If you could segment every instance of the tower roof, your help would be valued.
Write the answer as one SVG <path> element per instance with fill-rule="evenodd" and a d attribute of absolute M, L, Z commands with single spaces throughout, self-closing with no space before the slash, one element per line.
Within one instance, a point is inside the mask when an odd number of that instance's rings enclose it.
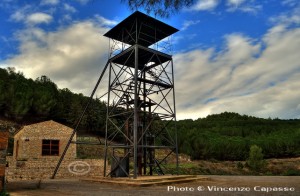
<path fill-rule="evenodd" d="M 140 12 L 136 11 L 128 17 L 114 27 L 103 35 L 105 36 L 122 42 L 131 45 L 138 44 L 147 47 L 173 34 L 179 30 L 175 28 L 154 18 Z"/>

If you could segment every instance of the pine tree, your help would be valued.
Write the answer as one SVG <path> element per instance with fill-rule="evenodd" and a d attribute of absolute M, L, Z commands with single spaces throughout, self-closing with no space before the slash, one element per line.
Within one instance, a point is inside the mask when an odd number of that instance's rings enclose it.
<path fill-rule="evenodd" d="M 252 145 L 250 148 L 249 157 L 247 161 L 247 164 L 251 170 L 259 172 L 260 171 L 264 170 L 265 166 L 266 168 L 266 163 L 264 159 L 263 158 L 262 148 L 256 145 Z"/>

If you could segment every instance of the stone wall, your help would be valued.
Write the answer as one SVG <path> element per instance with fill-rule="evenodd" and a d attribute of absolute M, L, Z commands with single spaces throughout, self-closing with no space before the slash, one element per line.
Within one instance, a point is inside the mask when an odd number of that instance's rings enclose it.
<path fill-rule="evenodd" d="M 8 181 L 17 180 L 42 179 L 50 179 L 54 171 L 58 161 L 58 159 L 49 159 L 49 158 L 33 160 L 23 160 L 19 161 L 15 159 L 11 156 L 8 156 L 7 159 L 9 166 L 6 172 L 6 178 Z M 72 178 L 95 177 L 103 177 L 103 169 L 104 161 L 101 159 L 64 159 L 57 173 L 56 178 Z"/>
<path fill-rule="evenodd" d="M 51 158 L 59 157 L 57 156 L 42 156 L 42 142 L 45 138 L 45 140 L 59 140 L 59 156 L 62 153 L 73 131 L 73 129 L 61 124 L 51 120 L 26 126 L 23 127 L 20 131 L 15 134 L 14 139 L 14 157 L 18 160 L 44 159 L 46 157 Z M 71 144 L 64 158 L 76 158 L 76 144 Z M 76 134 L 73 139 L 73 141 L 76 141 Z"/>
<path fill-rule="evenodd" d="M 61 155 L 73 131 L 73 129 L 51 120 L 26 126 L 25 126 L 18 132 L 14 135 L 14 147 L 13 156 L 7 156 L 8 166 L 6 169 L 6 178 L 8 181 L 15 180 L 42 179 L 47 179 L 51 178 Z M 76 159 L 76 143 L 71 143 L 56 175 L 56 178 L 75 178 L 90 177 L 103 176 L 103 169 L 104 161 L 100 159 Z M 42 140 L 59 140 L 59 155 L 57 156 L 42 155 Z M 72 141 L 76 142 L 76 133 Z"/>

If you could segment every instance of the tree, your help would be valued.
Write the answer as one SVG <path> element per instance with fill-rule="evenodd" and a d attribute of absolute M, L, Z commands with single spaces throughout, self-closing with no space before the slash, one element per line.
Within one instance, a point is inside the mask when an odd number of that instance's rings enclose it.
<path fill-rule="evenodd" d="M 91 103 L 85 115 L 86 117 L 86 122 L 85 127 L 90 131 L 97 132 L 95 131 L 101 132 L 101 130 L 104 134 L 105 127 L 106 111 L 106 107 L 105 103 L 100 101 L 100 99 L 96 98 Z"/>
<path fill-rule="evenodd" d="M 247 161 L 247 164 L 251 170 L 256 171 L 260 171 L 264 169 L 266 165 L 266 163 L 263 158 L 262 148 L 256 145 L 252 145 L 250 148 L 249 157 Z"/>
<path fill-rule="evenodd" d="M 42 77 L 36 79 L 35 81 L 34 96 L 33 109 L 38 116 L 47 117 L 52 109 L 53 109 L 57 102 L 58 92 L 56 84 L 51 81 L 47 76 L 40 76 Z"/>
<path fill-rule="evenodd" d="M 68 122 L 68 118 L 70 113 L 72 113 L 71 108 L 73 94 L 69 89 L 65 88 L 63 89 L 58 89 L 58 93 L 57 102 L 52 111 L 51 112 L 51 118 L 52 118 L 60 122 Z"/>
<path fill-rule="evenodd" d="M 6 85 L 5 110 L 5 116 L 13 118 L 18 120 L 22 120 L 25 115 L 27 114 L 30 109 L 32 105 L 33 99 L 32 80 L 27 80 L 21 72 L 17 73 L 12 69 L 8 69 L 9 73 L 9 82 L 7 81 Z"/>
<path fill-rule="evenodd" d="M 152 13 L 156 16 L 165 17 L 169 17 L 171 13 L 172 14 L 177 12 L 181 9 L 185 7 L 187 7 L 193 4 L 194 0 L 121 0 L 121 2 L 126 3 L 132 11 L 134 11 L 140 9 L 144 9 L 148 14 Z"/>
<path fill-rule="evenodd" d="M 5 69 L 1 69 L 0 67 L 0 93 L 1 91 L 0 96 L 0 114 L 4 112 L 5 104 L 7 95 L 7 91 L 6 90 L 9 83 L 8 80 L 9 82 L 9 74 L 7 70 Z"/>

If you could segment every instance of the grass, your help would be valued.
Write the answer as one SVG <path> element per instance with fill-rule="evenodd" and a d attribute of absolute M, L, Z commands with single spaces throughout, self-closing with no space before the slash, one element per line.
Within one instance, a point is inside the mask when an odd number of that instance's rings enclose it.
<path fill-rule="evenodd" d="M 181 163 L 179 171 L 180 174 L 199 175 L 271 175 L 294 176 L 300 176 L 300 156 L 299 158 L 281 159 L 270 159 L 266 160 L 267 166 L 263 171 L 258 172 L 252 171 L 249 169 L 244 161 L 220 161 L 212 160 L 214 161 L 205 160 L 201 160 L 190 162 Z M 175 168 L 174 164 L 170 164 L 170 168 L 176 169 Z"/>
<path fill-rule="evenodd" d="M 104 157 L 104 148 L 102 145 L 86 144 L 77 144 L 77 158 L 84 159 L 100 159 Z M 94 143 L 99 143 L 99 142 L 98 138 L 92 137 L 77 137 L 77 141 L 79 142 Z M 101 142 L 103 143 L 102 140 Z"/>

